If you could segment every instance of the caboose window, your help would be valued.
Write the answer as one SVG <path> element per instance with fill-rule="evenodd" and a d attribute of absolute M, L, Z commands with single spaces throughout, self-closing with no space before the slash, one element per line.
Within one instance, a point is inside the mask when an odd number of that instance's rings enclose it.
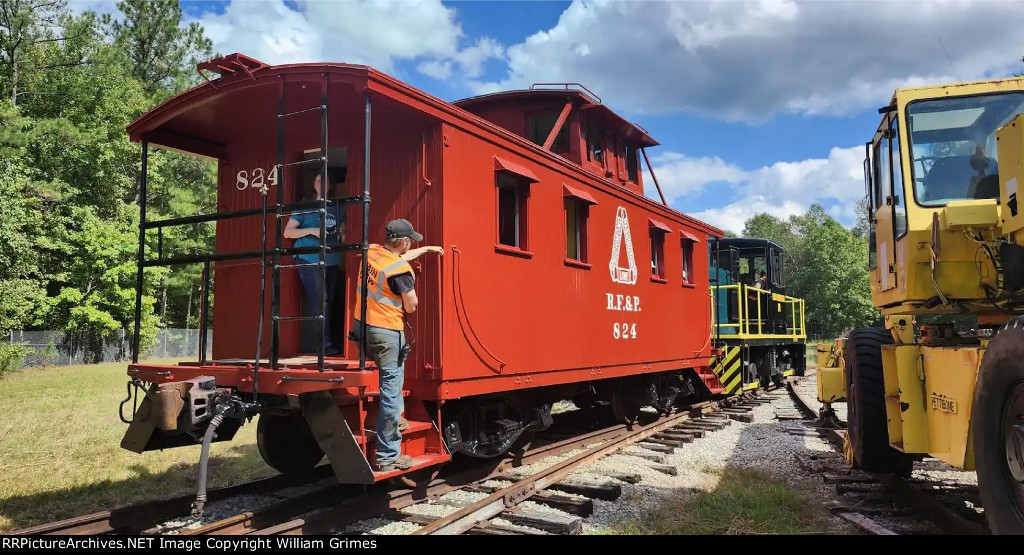
<path fill-rule="evenodd" d="M 598 163 L 603 164 L 603 156 L 604 148 L 603 133 L 596 121 L 592 119 L 588 121 L 586 135 L 587 159 Z"/>
<path fill-rule="evenodd" d="M 671 230 L 665 223 L 652 218 L 648 218 L 651 250 L 651 279 L 655 281 L 666 282 L 665 261 L 665 253 L 664 249 L 665 237 Z"/>
<path fill-rule="evenodd" d="M 589 268 L 588 259 L 588 224 L 590 205 L 599 204 L 590 193 L 584 188 L 563 183 L 564 207 L 566 226 L 566 264 L 570 266 Z"/>
<path fill-rule="evenodd" d="M 577 202 L 568 197 L 564 201 L 566 221 L 566 258 L 572 260 L 583 260 L 581 254 L 584 229 L 580 222 L 582 209 Z"/>
<path fill-rule="evenodd" d="M 526 203 L 528 195 L 528 184 L 524 181 L 506 173 L 499 173 L 497 177 L 498 197 L 498 238 L 499 244 L 520 249 L 526 251 Z"/>
<path fill-rule="evenodd" d="M 651 255 L 651 275 L 653 279 L 665 280 L 664 244 L 664 238 L 665 232 L 657 228 L 651 228 L 650 233 Z"/>
<path fill-rule="evenodd" d="M 543 145 L 558 119 L 559 113 L 555 112 L 535 114 L 528 117 L 528 139 L 539 145 Z M 551 147 L 551 152 L 564 153 L 568 151 L 569 124 L 567 120 L 562 126 Z"/>
<path fill-rule="evenodd" d="M 683 283 L 689 285 L 694 283 L 693 278 L 693 242 L 687 238 L 685 236 L 682 240 L 682 273 Z"/>
<path fill-rule="evenodd" d="M 628 182 L 639 183 L 638 170 L 638 151 L 636 147 L 627 144 L 624 149 L 624 153 L 626 165 Z"/>
<path fill-rule="evenodd" d="M 693 254 L 696 244 L 700 242 L 697 236 L 685 230 L 682 230 L 681 246 L 682 268 L 682 281 L 684 286 L 690 286 L 695 285 L 696 281 L 695 270 L 693 260 Z"/>
<path fill-rule="evenodd" d="M 564 201 L 566 220 L 566 259 L 587 263 L 587 232 L 588 204 L 573 197 L 565 197 Z"/>
<path fill-rule="evenodd" d="M 651 273 L 653 278 L 663 278 L 664 274 L 664 233 L 659 230 L 652 229 L 650 234 L 651 246 Z"/>

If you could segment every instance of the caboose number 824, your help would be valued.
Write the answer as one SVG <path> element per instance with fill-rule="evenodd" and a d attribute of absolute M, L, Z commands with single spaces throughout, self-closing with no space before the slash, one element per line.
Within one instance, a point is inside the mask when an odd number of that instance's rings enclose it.
<path fill-rule="evenodd" d="M 138 336 L 128 374 L 146 393 L 122 441 L 123 448 L 138 452 L 204 443 L 197 513 L 205 502 L 205 471 L 210 442 L 230 440 L 245 420 L 258 415 L 258 449 L 267 463 L 283 473 L 306 473 L 326 457 L 341 483 L 366 483 L 433 470 L 455 454 L 496 458 L 534 431 L 550 426 L 552 403 L 571 398 L 579 405 L 608 402 L 619 420 L 634 422 L 644 405 L 670 412 L 674 403 L 724 390 L 709 365 L 714 349 L 707 243 L 722 231 L 645 197 L 640 158 L 655 142 L 643 128 L 622 119 L 582 86 L 561 84 L 486 95 L 448 104 L 368 67 L 331 63 L 270 66 L 237 53 L 199 65 L 220 76 L 163 102 L 130 124 L 127 132 L 143 149 L 139 281 L 146 266 L 202 263 L 216 305 L 211 359 L 201 345 L 199 360 L 171 365 L 138 363 Z M 386 223 L 404 219 L 427 244 L 443 246 L 443 256 L 424 256 L 412 262 L 419 307 L 403 323 L 412 348 L 404 365 L 402 453 L 413 460 L 408 468 L 374 469 L 376 421 L 381 402 L 377 369 L 349 336 L 367 297 L 367 253 L 384 240 Z M 170 220 L 145 220 L 147 151 L 153 145 L 218 161 L 217 213 Z M 216 246 L 212 253 L 180 255 L 146 247 L 164 227 L 216 221 Z M 303 310 L 303 289 L 296 274 L 301 254 L 316 261 L 319 310 Z M 298 246 L 286 237 L 288 219 L 311 213 L 322 229 L 315 245 Z M 324 219 L 338 206 L 337 243 L 328 241 Z M 135 330 L 142 312 L 140 286 Z M 337 252 L 338 265 L 325 262 Z"/>

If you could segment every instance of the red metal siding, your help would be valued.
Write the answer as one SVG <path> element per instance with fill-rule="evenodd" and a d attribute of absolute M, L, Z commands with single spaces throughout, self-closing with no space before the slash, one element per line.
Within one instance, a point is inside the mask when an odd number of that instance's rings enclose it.
<path fill-rule="evenodd" d="M 696 287 L 683 287 L 679 231 L 685 229 L 699 236 L 705 235 L 679 217 L 650 211 L 649 204 L 624 192 L 616 195 L 541 164 L 456 129 L 446 128 L 450 146 L 445 150 L 445 212 L 456 216 L 445 220 L 445 241 L 458 249 L 450 262 L 452 285 L 446 289 L 445 342 L 443 378 L 446 382 L 519 375 L 506 383 L 518 388 L 559 379 L 541 374 L 584 369 L 596 378 L 639 372 L 658 362 L 677 368 L 697 366 L 709 355 L 710 304 L 708 294 L 707 261 L 695 256 Z M 495 154 L 532 169 L 541 181 L 530 185 L 528 216 L 529 254 L 513 255 L 495 247 L 496 197 L 494 158 Z M 584 269 L 566 263 L 563 183 L 586 190 L 599 202 L 589 209 L 588 256 L 592 267 Z M 609 269 L 618 208 L 626 209 L 638 276 L 635 284 L 613 283 Z M 665 240 L 667 284 L 651 281 L 648 218 L 654 216 L 673 226 L 673 234 Z M 640 311 L 608 310 L 609 293 L 616 308 L 620 295 L 640 299 Z M 614 325 L 627 324 L 630 336 L 635 323 L 637 338 L 614 339 Z M 505 389 L 496 379 L 473 386 L 475 393 Z M 446 384 L 440 395 L 454 395 L 455 384 Z M 626 261 L 626 248 L 623 244 L 620 259 Z"/>
<path fill-rule="evenodd" d="M 442 244 L 440 192 L 441 187 L 440 140 L 439 124 L 421 113 L 375 94 L 372 109 L 370 173 L 370 243 L 384 243 L 384 227 L 392 219 L 408 219 L 424 237 L 422 244 L 414 244 L 412 248 Z M 431 369 L 440 366 L 439 343 L 440 331 L 438 287 L 441 260 L 434 254 L 425 254 L 412 263 L 416 276 L 416 290 L 419 301 L 418 310 L 408 317 L 406 332 L 409 341 L 415 341 L 406 366 L 406 389 L 419 390 L 423 385 L 419 381 L 432 379 Z M 350 297 L 355 295 L 361 254 L 354 253 L 347 256 L 346 267 L 354 269 L 348 273 Z M 349 218 L 346 234 L 355 242 L 362 232 L 362 218 L 360 213 Z M 348 358 L 358 358 L 357 345 L 350 342 Z M 348 307 L 347 318 L 351 320 L 352 308 Z M 361 180 L 355 186 L 361 187 Z"/>
<path fill-rule="evenodd" d="M 250 119 L 247 133 L 240 134 L 228 146 L 230 159 L 220 161 L 219 173 L 218 212 L 261 207 L 261 193 L 251 185 L 253 174 L 260 172 L 269 177 L 277 160 L 277 111 L 278 86 L 273 83 L 262 87 L 259 94 L 247 90 L 244 100 Z M 214 358 L 251 358 L 255 355 L 258 320 L 260 280 L 258 260 L 216 262 L 214 290 Z M 363 110 L 362 95 L 355 92 L 350 85 L 335 78 L 329 104 L 329 149 L 348 147 L 349 168 L 345 184 L 332 196 L 343 196 L 361 187 L 363 128 Z M 215 251 L 219 253 L 259 251 L 262 232 L 260 218 L 256 217 L 218 221 Z M 319 111 L 286 119 L 285 152 L 286 163 L 300 160 L 304 150 L 319 149 L 321 144 Z M 286 112 L 304 109 L 321 104 L 319 74 L 296 77 L 289 83 L 286 93 Z M 283 269 L 281 273 L 281 316 L 296 316 L 302 313 L 301 284 L 295 269 Z M 268 206 L 271 213 L 277 200 L 277 187 L 285 187 L 285 203 L 300 201 L 300 174 L 312 168 L 294 167 L 285 170 L 275 186 L 269 186 Z M 281 326 L 281 357 L 299 354 L 301 322 L 283 322 Z M 267 288 L 261 357 L 270 356 L 271 273 L 268 267 L 266 278 Z M 267 217 L 267 248 L 275 247 L 275 216 Z M 352 206 L 345 208 L 348 220 L 361 219 L 361 214 Z M 340 303 L 334 319 L 340 324 L 345 322 L 345 306 Z M 250 180 L 250 187 L 238 182 L 239 171 L 246 172 Z M 292 246 L 292 239 L 283 239 L 284 247 Z M 292 264 L 290 257 L 283 257 L 282 264 Z"/>

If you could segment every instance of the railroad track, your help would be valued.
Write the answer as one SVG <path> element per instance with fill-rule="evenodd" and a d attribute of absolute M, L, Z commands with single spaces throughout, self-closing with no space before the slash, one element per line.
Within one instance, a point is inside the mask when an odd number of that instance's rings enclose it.
<path fill-rule="evenodd" d="M 702 403 L 687 410 L 648 424 L 632 426 L 616 425 L 535 447 L 491 465 L 480 465 L 447 475 L 416 488 L 375 488 L 363 495 L 329 506 L 312 502 L 304 506 L 308 513 L 282 522 L 284 510 L 277 506 L 208 524 L 200 528 L 183 532 L 188 534 L 239 533 L 258 535 L 319 535 L 339 532 L 356 523 L 368 521 L 403 523 L 414 528 L 413 534 L 576 534 L 582 531 L 582 519 L 593 512 L 593 499 L 611 501 L 621 494 L 621 482 L 637 483 L 642 477 L 634 474 L 616 474 L 604 483 L 583 482 L 567 479 L 572 472 L 585 464 L 634 445 L 645 448 L 646 453 L 631 453 L 644 457 L 650 467 L 669 474 L 676 470 L 661 464 L 661 455 L 729 425 L 735 420 L 751 421 L 749 411 L 755 404 L 768 401 L 755 395 L 746 395 L 714 403 Z M 524 476 L 512 476 L 512 470 L 559 456 L 568 457 L 538 472 Z M 433 516 L 415 512 L 416 507 L 436 503 L 454 510 L 443 516 Z M 456 492 L 477 497 L 475 501 L 454 502 L 445 498 Z M 558 511 L 540 512 L 521 507 L 528 500 Z"/>
<path fill-rule="evenodd" d="M 106 534 L 129 535 L 137 535 L 150 528 L 154 522 L 171 519 L 189 512 L 195 495 L 186 495 L 164 500 L 151 501 L 110 510 L 100 511 L 67 519 L 39 525 L 11 532 L 12 535 L 102 535 Z M 301 478 L 278 476 L 255 480 L 231 486 L 209 490 L 208 499 L 210 503 L 243 495 L 261 495 L 291 487 L 300 486 L 313 483 L 332 476 L 328 468 L 318 468 L 310 475 Z"/>
<path fill-rule="evenodd" d="M 193 497 L 189 496 L 96 513 L 21 530 L 13 534 L 154 534 L 169 533 L 180 535 L 235 534 L 266 535 L 311 535 L 337 532 L 354 523 L 374 518 L 415 525 L 415 534 L 572 534 L 581 532 L 581 520 L 593 511 L 593 499 L 612 500 L 620 495 L 622 482 L 637 483 L 641 475 L 617 474 L 602 483 L 583 483 L 568 478 L 579 467 L 635 445 L 643 451 L 629 453 L 643 458 L 650 468 L 675 475 L 675 468 L 663 465 L 661 456 L 737 421 L 751 422 L 750 409 L 771 399 L 756 392 L 713 402 L 700 403 L 653 422 L 631 426 L 615 425 L 530 447 L 497 462 L 454 469 L 415 488 L 382 483 L 368 488 L 361 486 L 331 485 L 306 491 L 262 507 L 201 524 L 168 529 L 165 523 L 187 513 Z M 329 466 L 318 467 L 318 475 L 299 481 L 276 477 L 210 491 L 211 500 L 226 500 L 242 495 L 263 495 L 291 486 L 310 484 L 330 476 Z M 476 500 L 459 502 L 448 515 L 434 516 L 415 513 L 415 505 L 438 501 L 451 492 L 460 492 Z M 552 457 L 563 459 L 533 474 L 514 476 L 516 469 L 544 461 Z M 523 507 L 526 501 L 559 510 L 543 513 Z"/>
<path fill-rule="evenodd" d="M 873 473 L 852 469 L 843 456 L 846 430 L 816 427 L 811 421 L 817 417 L 817 409 L 820 405 L 814 397 L 813 377 L 809 376 L 799 380 L 791 381 L 788 387 L 790 394 L 806 417 L 789 433 L 820 436 L 834 446 L 837 452 L 798 457 L 797 462 L 806 470 L 820 474 L 824 481 L 835 484 L 836 493 L 844 501 L 830 508 L 832 513 L 875 535 L 900 535 L 944 533 L 962 535 L 984 535 L 990 533 L 981 511 L 976 486 L 927 477 L 921 473 L 909 479 L 903 479 L 891 474 Z M 951 467 L 934 459 L 926 459 L 915 464 L 915 470 L 948 471 Z"/>

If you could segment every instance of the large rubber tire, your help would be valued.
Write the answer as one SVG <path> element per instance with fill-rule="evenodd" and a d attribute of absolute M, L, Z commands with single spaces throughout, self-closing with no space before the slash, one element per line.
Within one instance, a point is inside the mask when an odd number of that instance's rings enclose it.
<path fill-rule="evenodd" d="M 298 414 L 286 416 L 270 414 L 262 414 L 258 417 L 257 432 L 257 447 L 264 461 L 270 466 L 284 475 L 299 475 L 311 471 L 323 459 L 324 454 L 315 439 L 304 417 Z"/>
<path fill-rule="evenodd" d="M 971 428 L 979 491 L 987 520 L 994 534 L 1024 534 L 1024 486 L 1011 473 L 1010 466 L 1015 458 L 1019 469 L 1023 441 L 1013 438 L 1008 421 L 1019 422 L 1022 417 L 1020 400 L 1024 383 L 1024 320 L 1017 318 L 993 337 L 983 356 L 974 395 Z"/>
<path fill-rule="evenodd" d="M 887 329 L 873 328 L 864 328 L 851 331 L 846 342 L 845 357 L 847 388 L 848 433 L 853 452 L 855 467 L 871 472 L 892 473 L 906 477 L 911 474 L 913 462 L 911 457 L 891 447 L 888 438 L 881 346 L 894 343 L 891 334 Z"/>

